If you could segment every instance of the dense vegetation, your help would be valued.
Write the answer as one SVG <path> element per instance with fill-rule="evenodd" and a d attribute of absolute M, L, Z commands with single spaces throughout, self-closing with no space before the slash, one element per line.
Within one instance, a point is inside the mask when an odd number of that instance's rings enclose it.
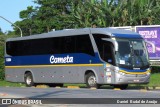
<path fill-rule="evenodd" d="M 36 7 L 30 6 L 28 6 L 26 10 L 22 10 L 20 13 L 20 18 L 23 20 L 15 22 L 15 24 L 21 28 L 24 36 L 52 31 L 52 29 L 60 30 L 61 29 L 83 28 L 86 27 L 99 27 L 120 26 L 125 26 L 146 25 L 156 25 L 160 24 L 160 0 L 34 0 L 34 2 L 37 6 Z M 0 31 L 0 79 L 3 80 L 4 78 L 4 42 L 7 37 L 12 37 L 15 35 L 20 35 L 20 30 L 13 26 L 15 31 L 11 32 L 11 31 L 6 34 L 1 31 L 1 28 Z"/>
<path fill-rule="evenodd" d="M 17 21 L 15 24 L 21 27 L 24 35 L 30 35 L 34 34 L 47 32 L 52 31 L 52 29 L 60 30 L 61 29 L 65 29 L 80 28 L 97 26 L 98 27 L 120 26 L 125 26 L 146 25 L 156 25 L 160 24 L 160 14 L 158 14 L 160 10 L 160 1 L 158 0 L 34 0 L 34 2 L 37 6 L 36 7 L 30 6 L 25 10 L 20 11 L 20 17 L 23 21 Z M 16 28 L 13 29 L 16 31 L 16 34 L 20 34 L 19 30 Z"/>
<path fill-rule="evenodd" d="M 1 36 L 0 34 L 0 80 L 4 80 L 4 52 L 5 40 L 10 37 L 17 37 L 13 35 L 6 35 L 2 34 Z"/>
<path fill-rule="evenodd" d="M 0 35 L 0 80 L 3 80 L 4 78 L 4 42 L 5 38 L 4 35 Z"/>

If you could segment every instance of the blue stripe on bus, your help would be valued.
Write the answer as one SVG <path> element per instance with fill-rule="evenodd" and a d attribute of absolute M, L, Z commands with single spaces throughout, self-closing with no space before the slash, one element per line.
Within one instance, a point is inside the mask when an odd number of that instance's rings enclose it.
<path fill-rule="evenodd" d="M 88 55 L 86 54 L 80 53 L 78 54 L 62 54 L 46 55 L 39 55 L 23 56 L 18 56 L 6 57 L 5 64 L 7 66 L 13 66 L 28 65 L 41 65 L 56 64 L 68 64 L 66 63 L 51 63 L 50 60 L 51 56 L 54 56 L 54 58 L 64 58 L 68 56 L 69 57 L 73 57 L 73 62 L 69 62 L 69 64 L 85 64 L 94 63 L 92 64 L 97 63 L 102 63 L 102 62 L 99 58 L 98 54 L 95 54 L 95 56 Z"/>
<path fill-rule="evenodd" d="M 99 58 L 99 57 L 98 53 L 95 53 L 95 56 L 87 55 L 89 54 L 77 53 L 79 54 L 75 53 L 77 54 L 54 54 L 55 59 L 56 58 L 58 57 L 63 58 L 69 56 L 69 57 L 73 57 L 73 62 L 71 63 L 52 63 L 51 64 L 50 59 L 52 55 L 39 55 L 23 56 L 16 56 L 8 57 L 4 58 L 7 60 L 5 60 L 5 66 L 25 66 L 23 65 L 27 66 L 28 64 L 28 66 L 37 65 L 50 65 L 54 64 L 52 65 L 62 64 L 60 65 L 66 64 L 64 65 L 69 64 L 91 64 L 89 63 L 94 64 L 100 64 L 100 63 L 105 65 L 107 63 L 102 62 Z M 145 70 L 132 70 L 121 68 L 119 69 L 124 70 L 128 72 L 146 72 L 146 68 Z M 9 59 L 8 60 L 7 58 L 11 58 Z"/>
<path fill-rule="evenodd" d="M 144 39 L 140 36 L 142 35 L 136 34 L 121 34 L 113 33 L 114 36 L 118 38 L 126 38 L 139 39 Z"/>

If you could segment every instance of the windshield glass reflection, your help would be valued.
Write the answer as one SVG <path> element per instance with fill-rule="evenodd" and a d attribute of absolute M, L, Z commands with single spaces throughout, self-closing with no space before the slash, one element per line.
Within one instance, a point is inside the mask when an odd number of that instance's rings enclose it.
<path fill-rule="evenodd" d="M 148 60 L 148 56 L 147 51 L 146 51 L 144 42 L 141 40 L 129 40 L 121 39 L 116 41 L 118 41 L 118 47 L 119 45 L 118 49 L 119 48 L 117 53 L 116 54 L 116 61 L 120 68 L 121 67 L 122 67 L 130 69 L 138 68 L 141 69 L 145 68 L 149 66 Z"/>

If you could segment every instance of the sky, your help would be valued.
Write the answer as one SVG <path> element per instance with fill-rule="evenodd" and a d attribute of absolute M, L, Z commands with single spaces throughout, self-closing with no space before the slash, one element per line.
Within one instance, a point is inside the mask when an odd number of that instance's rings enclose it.
<path fill-rule="evenodd" d="M 11 22 L 14 23 L 17 21 L 20 21 L 21 20 L 19 16 L 20 11 L 25 10 L 26 10 L 28 6 L 35 6 L 35 5 L 33 1 L 34 0 L 0 0 L 0 16 L 1 16 L 5 18 Z M 4 20 L 5 19 L 0 18 L 0 27 L 3 32 L 12 31 L 13 31 L 13 26 L 12 28 L 11 24 Z"/>

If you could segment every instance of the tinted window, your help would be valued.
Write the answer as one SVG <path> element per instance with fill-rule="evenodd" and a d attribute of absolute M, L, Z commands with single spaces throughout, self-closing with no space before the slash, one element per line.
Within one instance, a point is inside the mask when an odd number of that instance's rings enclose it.
<path fill-rule="evenodd" d="M 102 40 L 102 38 L 109 38 L 109 36 L 105 35 L 100 35 L 96 34 L 98 35 L 93 35 L 98 49 L 101 59 L 104 60 L 104 61 L 109 63 L 115 65 L 114 51 L 114 47 L 112 43 L 108 41 Z"/>
<path fill-rule="evenodd" d="M 61 37 L 61 53 L 75 53 L 76 51 L 75 37 L 76 36 L 69 36 L 67 37 Z"/>
<path fill-rule="evenodd" d="M 72 53 L 85 53 L 90 55 L 94 55 L 94 53 L 90 38 L 89 39 L 89 35 L 78 35 L 80 36 L 76 36 L 58 37 L 53 38 L 35 39 L 29 40 L 13 41 L 7 42 L 6 45 L 7 49 L 6 47 L 7 54 L 15 56 L 32 55 L 36 55 L 51 54 L 55 54 Z"/>
<path fill-rule="evenodd" d="M 77 36 L 76 39 L 76 52 L 79 53 L 86 53 L 91 55 L 94 56 L 93 45 L 92 47 L 91 41 L 89 36 Z"/>

